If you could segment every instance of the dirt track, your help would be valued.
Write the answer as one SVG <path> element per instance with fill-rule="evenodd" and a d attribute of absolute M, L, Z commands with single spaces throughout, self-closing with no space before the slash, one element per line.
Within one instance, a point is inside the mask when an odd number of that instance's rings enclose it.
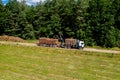
<path fill-rule="evenodd" d="M 108 53 L 120 53 L 120 51 L 110 50 L 97 49 L 93 48 L 84 48 L 84 51 L 88 51 L 95 52 Z"/>
<path fill-rule="evenodd" d="M 118 53 L 116 54 L 120 53 L 120 51 L 110 50 L 97 49 L 93 48 L 85 48 L 83 49 L 84 51 L 95 52 L 108 53 Z M 33 43 L 24 43 L 16 42 L 12 42 L 0 41 L 0 44 L 7 44 L 18 45 L 31 46 L 36 46 L 37 48 L 37 44 Z"/>

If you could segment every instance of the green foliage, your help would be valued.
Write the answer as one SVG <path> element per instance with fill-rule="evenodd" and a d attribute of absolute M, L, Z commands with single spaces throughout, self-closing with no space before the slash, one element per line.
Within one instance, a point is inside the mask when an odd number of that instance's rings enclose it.
<path fill-rule="evenodd" d="M 120 30 L 119 24 L 120 22 L 120 1 L 118 0 L 111 0 L 113 1 L 112 4 L 111 8 L 112 10 L 112 14 L 114 14 L 114 18 L 115 22 L 114 27 L 118 28 Z"/>
<path fill-rule="evenodd" d="M 2 0 L 0 0 L 0 5 L 2 5 Z"/>
<path fill-rule="evenodd" d="M 35 39 L 35 36 L 33 26 L 31 24 L 27 24 L 26 26 L 21 33 L 23 35 L 21 37 L 25 39 Z"/>
<path fill-rule="evenodd" d="M 110 13 L 112 12 L 111 9 L 112 4 L 111 6 L 112 1 L 104 0 L 91 0 L 89 3 L 89 7 L 87 9 L 87 14 L 85 15 L 85 19 L 87 24 L 86 29 L 87 27 L 87 36 L 89 36 L 89 37 L 94 39 L 92 43 L 94 43 L 99 46 L 112 47 L 116 46 L 116 41 L 117 43 L 116 38 L 118 38 L 114 35 L 116 34 L 114 23 L 115 25 L 115 16 L 114 18 L 115 15 Z"/>
<path fill-rule="evenodd" d="M 116 42 L 116 46 L 120 48 L 120 30 L 116 29 L 115 32 Z"/>
<path fill-rule="evenodd" d="M 96 45 L 106 47 L 110 47 L 119 46 L 120 44 L 120 40 L 119 42 L 120 36 L 120 29 L 119 25 L 120 21 L 120 1 L 118 0 L 46 0 L 45 2 L 41 2 L 36 5 L 32 6 L 27 6 L 25 0 L 21 1 L 23 2 L 19 2 L 16 0 L 9 0 L 9 2 L 5 5 L 4 6 L 0 0 L 0 35 L 4 34 L 9 35 L 21 37 L 25 39 L 37 39 L 40 37 L 51 37 L 55 39 L 56 35 L 60 35 L 64 37 L 65 38 L 74 38 L 78 39 L 83 40 L 85 41 L 86 45 L 92 46 Z"/>
<path fill-rule="evenodd" d="M 19 19 L 20 10 L 20 6 L 18 2 L 16 1 L 18 0 L 11 0 L 7 3 L 9 4 L 5 4 L 7 5 L 5 6 L 7 10 L 6 13 L 7 13 L 6 16 L 7 17 L 6 20 L 5 26 L 6 24 L 5 29 L 5 34 L 14 36 L 18 36 L 20 34 L 17 34 L 17 33 L 19 29 L 18 21 Z"/>
<path fill-rule="evenodd" d="M 4 23 L 5 13 L 5 9 L 3 5 L 2 4 L 1 2 L 0 5 L 0 35 L 4 33 Z"/>

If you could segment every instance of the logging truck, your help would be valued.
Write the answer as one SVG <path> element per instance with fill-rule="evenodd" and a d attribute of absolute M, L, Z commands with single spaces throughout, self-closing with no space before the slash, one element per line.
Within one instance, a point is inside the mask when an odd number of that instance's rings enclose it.
<path fill-rule="evenodd" d="M 78 40 L 79 39 L 75 39 L 65 38 L 67 39 L 60 38 L 56 39 L 52 38 L 48 38 L 42 37 L 43 38 L 39 38 L 39 43 L 38 44 L 39 46 L 52 47 L 57 47 L 66 48 L 70 48 L 83 49 L 85 45 L 84 41 Z"/>

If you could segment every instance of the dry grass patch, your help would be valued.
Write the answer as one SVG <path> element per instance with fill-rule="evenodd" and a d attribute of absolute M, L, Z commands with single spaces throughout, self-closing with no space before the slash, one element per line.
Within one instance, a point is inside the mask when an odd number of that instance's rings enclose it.
<path fill-rule="evenodd" d="M 0 41 L 7 41 L 20 42 L 27 42 L 21 38 L 12 36 L 2 35 L 4 36 L 0 36 Z"/>

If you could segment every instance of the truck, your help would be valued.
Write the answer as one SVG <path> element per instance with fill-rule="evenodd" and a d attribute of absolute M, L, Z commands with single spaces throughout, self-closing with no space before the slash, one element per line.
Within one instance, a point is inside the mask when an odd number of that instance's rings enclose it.
<path fill-rule="evenodd" d="M 38 44 L 39 46 L 50 47 L 56 47 L 67 48 L 71 48 L 69 49 L 73 48 L 78 49 L 83 49 L 85 45 L 84 41 L 78 40 L 79 39 L 68 38 L 64 39 L 61 37 L 54 39 L 56 38 L 51 38 L 41 37 L 43 38 L 39 38 L 39 43 Z"/>
<path fill-rule="evenodd" d="M 83 49 L 85 45 L 84 41 L 76 39 L 68 38 L 63 41 L 61 43 L 60 47 L 65 48 L 72 48 L 79 49 Z"/>

